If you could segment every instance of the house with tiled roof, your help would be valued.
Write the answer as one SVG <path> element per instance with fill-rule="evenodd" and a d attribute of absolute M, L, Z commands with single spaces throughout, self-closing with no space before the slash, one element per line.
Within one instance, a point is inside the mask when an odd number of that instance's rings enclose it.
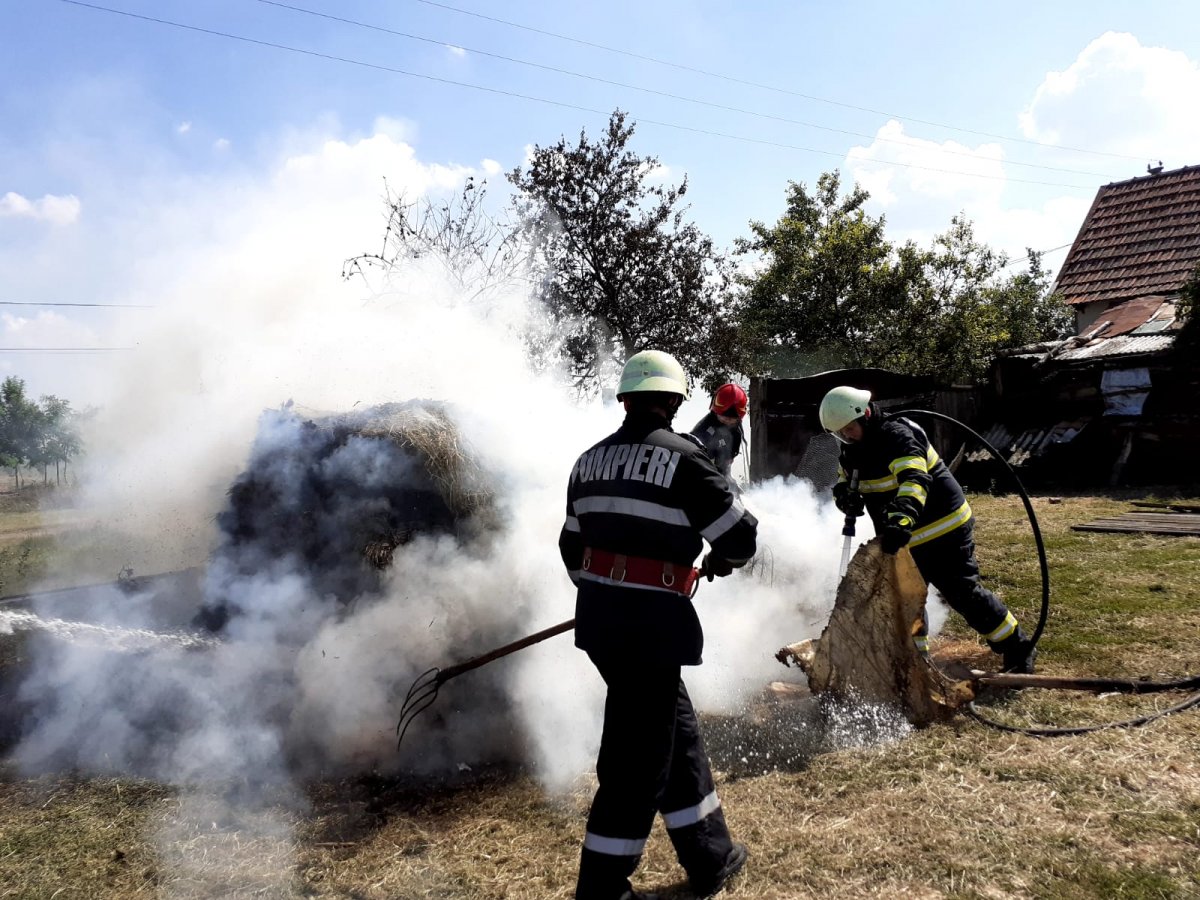
<path fill-rule="evenodd" d="M 1054 288 L 1076 312 L 1076 334 L 1095 332 L 1097 336 L 1117 337 L 1115 324 L 1103 332 L 1097 330 L 1107 319 L 1121 318 L 1122 334 L 1134 332 L 1140 326 L 1132 321 L 1146 312 L 1145 321 L 1162 321 L 1166 316 L 1160 306 L 1173 300 L 1200 264 L 1200 166 L 1190 166 L 1101 186 L 1061 268 Z M 1138 313 L 1120 309 L 1131 302 L 1138 304 Z M 1161 333 L 1162 326 L 1150 333 Z"/>
<path fill-rule="evenodd" d="M 1075 313 L 1076 334 L 1064 340 L 1020 348 L 999 358 L 992 372 L 993 397 L 990 438 L 1014 463 L 1044 472 L 1051 483 L 1066 478 L 1078 483 L 1197 482 L 1192 461 L 1200 432 L 1200 362 L 1173 348 L 1181 325 L 1176 315 L 1176 301 L 1200 264 L 1200 164 L 1151 174 L 1100 187 L 1053 286 Z"/>

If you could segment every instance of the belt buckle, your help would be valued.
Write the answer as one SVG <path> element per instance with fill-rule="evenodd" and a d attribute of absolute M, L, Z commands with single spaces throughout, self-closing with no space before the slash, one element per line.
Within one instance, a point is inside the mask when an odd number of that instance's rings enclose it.
<path fill-rule="evenodd" d="M 672 564 L 668 562 L 663 564 L 663 569 L 661 577 L 662 584 L 666 587 L 673 588 L 676 580 L 674 572 L 674 568 Z"/>
<path fill-rule="evenodd" d="M 618 583 L 623 583 L 627 572 L 626 563 L 626 555 L 616 554 L 614 560 L 613 564 L 610 569 L 609 578 Z M 617 567 L 620 566 L 620 571 L 617 575 Z"/>

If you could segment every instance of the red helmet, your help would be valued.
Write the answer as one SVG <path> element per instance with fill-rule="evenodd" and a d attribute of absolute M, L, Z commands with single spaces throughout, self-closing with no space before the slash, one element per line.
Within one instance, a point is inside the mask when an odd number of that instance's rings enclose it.
<path fill-rule="evenodd" d="M 711 410 L 719 415 L 735 416 L 740 419 L 745 416 L 748 405 L 748 398 L 744 389 L 735 383 L 728 383 L 721 386 L 714 395 L 711 406 Z"/>

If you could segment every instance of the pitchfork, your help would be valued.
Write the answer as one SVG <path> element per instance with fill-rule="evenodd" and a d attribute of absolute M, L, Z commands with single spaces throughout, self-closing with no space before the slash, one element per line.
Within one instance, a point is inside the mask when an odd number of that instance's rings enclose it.
<path fill-rule="evenodd" d="M 396 729 L 398 750 L 408 729 L 415 717 L 430 706 L 436 699 L 442 684 L 457 676 L 549 638 L 575 628 L 575 618 L 559 624 L 530 635 L 476 657 L 443 669 L 433 667 L 421 674 L 407 692 Z"/>

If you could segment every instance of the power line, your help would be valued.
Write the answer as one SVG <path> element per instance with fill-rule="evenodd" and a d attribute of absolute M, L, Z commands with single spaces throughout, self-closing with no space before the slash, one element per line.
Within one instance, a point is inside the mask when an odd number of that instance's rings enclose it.
<path fill-rule="evenodd" d="M 76 0 L 59 0 L 67 4 L 153 23 L 304 55 L 322 59 L 488 93 L 531 101 L 601 116 L 609 114 L 602 110 L 501 89 L 459 81 L 292 46 L 110 8 Z M 675 123 L 638 117 L 638 122 L 692 133 L 725 138 L 742 142 L 793 150 L 844 159 L 845 154 L 781 142 L 760 139 L 711 130 L 691 127 Z M 960 171 L 873 158 L 872 163 L 957 176 L 1063 188 L 1092 190 L 1094 186 L 1010 178 L 1006 176 Z"/>
<path fill-rule="evenodd" d="M 137 349 L 132 347 L 89 347 L 79 348 L 71 347 L 49 348 L 26 348 L 0 347 L 0 354 L 78 354 L 101 353 L 128 352 Z"/>
<path fill-rule="evenodd" d="M 1144 157 L 1060 145 L 1029 139 L 1016 138 L 888 112 L 747 80 L 609 46 L 505 20 L 431 0 L 414 0 L 420 3 L 469 16 L 615 54 L 751 87 L 854 110 L 978 136 L 1060 150 L 1131 160 L 1144 161 Z"/>
<path fill-rule="evenodd" d="M 1008 254 L 1012 257 L 1018 257 L 1000 268 L 1002 270 L 1018 265 L 1024 265 L 1027 261 L 1027 255 L 1027 250 L 1019 254 Z M 1042 256 L 1064 249 L 1071 247 L 1074 243 L 1072 242 L 1045 250 L 1038 251 L 1034 251 L 1037 255 Z"/>
<path fill-rule="evenodd" d="M 476 55 L 581 79 L 728 112 L 733 112 L 762 119 L 885 143 L 889 143 L 912 148 L 921 148 L 916 142 L 878 136 L 723 104 L 614 80 L 470 47 L 455 42 L 418 35 L 272 0 L 256 0 L 260 3 L 311 16 L 436 46 L 454 47 Z M 1108 177 L 1101 173 L 1061 167 L 1005 160 L 1008 165 L 1102 178 Z M 945 154 L 979 159 L 977 154 L 936 146 L 928 149 Z"/>
<path fill-rule="evenodd" d="M 0 301 L 0 306 L 78 307 L 95 308 L 133 308 L 152 309 L 157 307 L 152 305 L 138 304 L 103 303 L 84 303 L 37 301 Z"/>

